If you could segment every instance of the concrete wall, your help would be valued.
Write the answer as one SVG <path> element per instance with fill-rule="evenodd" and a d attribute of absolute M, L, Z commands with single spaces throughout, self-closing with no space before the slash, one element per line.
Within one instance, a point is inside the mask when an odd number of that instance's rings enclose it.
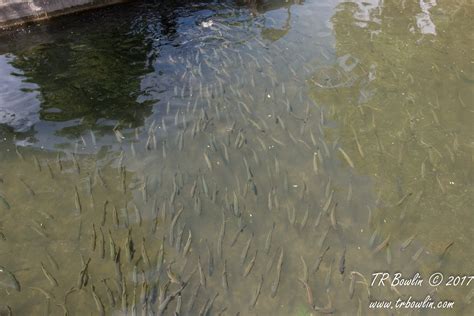
<path fill-rule="evenodd" d="M 29 22 L 42 20 L 56 16 L 109 5 L 126 1 L 128 0 L 0 0 L 0 28 L 4 28 Z"/>

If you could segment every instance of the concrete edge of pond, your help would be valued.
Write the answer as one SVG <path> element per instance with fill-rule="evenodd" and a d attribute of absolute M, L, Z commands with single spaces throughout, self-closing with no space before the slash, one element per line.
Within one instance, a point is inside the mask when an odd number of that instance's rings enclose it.
<path fill-rule="evenodd" d="M 128 0 L 0 0 L 0 30 L 24 24 L 30 22 L 34 22 L 48 19 L 54 17 L 102 7 L 120 3 L 128 2 Z"/>

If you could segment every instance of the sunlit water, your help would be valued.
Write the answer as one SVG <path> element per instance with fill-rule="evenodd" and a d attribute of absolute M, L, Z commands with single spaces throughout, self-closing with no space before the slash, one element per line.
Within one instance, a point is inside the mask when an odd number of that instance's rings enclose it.
<path fill-rule="evenodd" d="M 361 2 L 310 1 L 300 3 L 166 2 L 133 3 L 62 18 L 0 34 L 0 215 L 0 314 L 10 315 L 98 315 L 176 315 L 313 315 L 331 313 L 341 315 L 471 315 L 474 284 L 430 287 L 427 278 L 438 270 L 446 276 L 473 274 L 473 119 L 472 4 L 461 2 L 439 3 L 435 1 Z M 433 301 L 453 300 L 453 309 L 369 309 L 370 300 L 424 299 L 429 294 Z M 419 272 L 425 280 L 421 287 L 371 287 L 372 272 L 401 272 L 408 278 Z"/>

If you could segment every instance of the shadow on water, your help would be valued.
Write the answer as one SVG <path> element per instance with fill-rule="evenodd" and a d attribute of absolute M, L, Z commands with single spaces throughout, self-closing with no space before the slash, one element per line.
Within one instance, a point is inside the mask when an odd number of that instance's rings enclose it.
<path fill-rule="evenodd" d="M 184 2 L 133 3 L 51 21 L 8 36 L 30 40 L 32 44 L 10 43 L 0 65 L 8 75 L 1 83 L 12 90 L 0 95 L 8 111 L 22 105 L 30 123 L 8 116 L 12 126 L 2 129 L 0 169 L 0 313 L 31 314 L 202 315 L 302 315 L 330 314 L 345 315 L 468 314 L 474 291 L 468 287 L 430 287 L 425 280 L 435 271 L 456 275 L 472 273 L 472 255 L 469 244 L 472 235 L 472 126 L 472 68 L 467 57 L 469 42 L 458 30 L 469 24 L 468 5 L 446 6 L 432 4 L 357 2 L 307 1 L 303 3 L 272 2 Z M 370 300 L 423 299 L 428 295 L 434 300 L 454 300 L 454 310 L 369 309 Z M 407 278 L 420 271 L 425 281 L 421 287 L 371 287 L 372 273 L 380 271 L 401 272 Z"/>

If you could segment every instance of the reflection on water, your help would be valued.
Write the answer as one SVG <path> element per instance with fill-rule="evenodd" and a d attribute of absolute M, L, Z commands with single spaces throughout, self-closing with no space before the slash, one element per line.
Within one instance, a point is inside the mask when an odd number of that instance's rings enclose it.
<path fill-rule="evenodd" d="M 33 92 L 37 85 L 30 83 L 23 82 L 23 73 L 19 72 L 11 64 L 13 58 L 8 55 L 1 55 L 0 60 L 0 102 L 2 105 L 0 108 L 0 124 L 4 124 L 13 128 L 17 131 L 25 132 L 39 121 L 38 111 L 40 107 L 40 103 L 37 99 L 37 94 Z"/>
<path fill-rule="evenodd" d="M 473 174 L 472 105 L 474 73 L 468 54 L 473 40 L 461 30 L 469 26 L 469 6 L 426 2 L 304 2 L 198 3 L 182 1 L 168 5 L 134 3 L 63 18 L 2 35 L 12 41 L 1 45 L 1 84 L 9 90 L 0 94 L 1 125 L 0 178 L 0 314 L 70 314 L 215 315 L 407 314 L 468 315 L 473 294 L 472 285 L 457 287 L 432 287 L 425 281 L 421 287 L 371 287 L 372 273 L 380 271 L 399 272 L 409 278 L 419 271 L 425 280 L 434 271 L 457 275 L 472 274 L 472 190 Z M 454 300 L 454 310 L 369 309 L 370 300 L 423 299 L 429 294 L 433 300 Z"/>
<path fill-rule="evenodd" d="M 75 139 L 90 129 L 101 133 L 109 123 L 117 122 L 124 125 L 137 126 L 143 125 L 144 118 L 151 114 L 151 107 L 147 103 L 140 100 L 142 93 L 140 89 L 140 77 L 147 72 L 146 61 L 147 47 L 140 35 L 128 39 L 127 34 L 116 30 L 107 32 L 91 33 L 86 37 L 78 37 L 72 34 L 69 38 L 57 42 L 41 44 L 17 54 L 9 64 L 21 71 L 25 81 L 35 83 L 41 104 L 39 114 L 41 121 L 62 123 L 74 121 L 74 123 L 56 129 L 55 135 Z"/>

